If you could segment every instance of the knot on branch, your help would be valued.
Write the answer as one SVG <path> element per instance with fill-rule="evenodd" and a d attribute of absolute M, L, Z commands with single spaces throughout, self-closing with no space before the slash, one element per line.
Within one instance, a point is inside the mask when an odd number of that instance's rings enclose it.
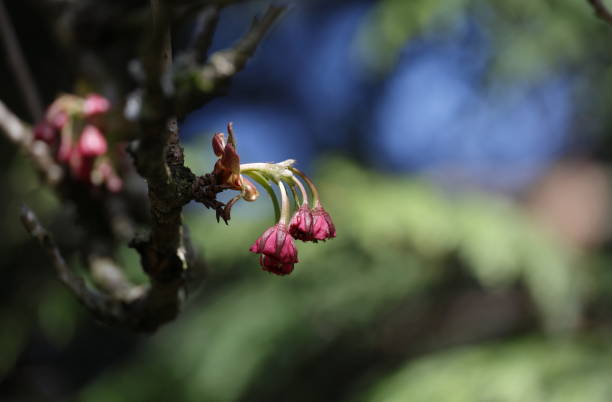
<path fill-rule="evenodd" d="M 226 204 L 217 200 L 217 194 L 230 188 L 229 186 L 217 184 L 217 180 L 215 174 L 206 174 L 196 178 L 193 184 L 192 190 L 193 200 L 204 205 L 207 208 L 216 210 L 216 220 L 223 219 L 226 224 L 230 220 L 231 203 Z"/>

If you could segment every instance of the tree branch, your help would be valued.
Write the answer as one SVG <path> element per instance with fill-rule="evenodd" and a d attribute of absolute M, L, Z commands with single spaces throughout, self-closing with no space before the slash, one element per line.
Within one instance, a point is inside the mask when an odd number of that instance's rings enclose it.
<path fill-rule="evenodd" d="M 117 321 L 120 315 L 120 306 L 109 297 L 94 290 L 88 287 L 85 282 L 70 269 L 54 241 L 48 232 L 40 223 L 33 211 L 25 205 L 23 205 L 21 211 L 20 217 L 25 228 L 39 243 L 49 256 L 55 269 L 58 278 L 77 298 L 84 306 L 98 318 L 105 322 L 113 322 Z"/>
<path fill-rule="evenodd" d="M 45 143 L 38 141 L 34 141 L 31 129 L 6 107 L 4 103 L 0 100 L 0 128 L 5 134 L 8 139 L 24 151 L 33 162 L 37 170 L 48 184 L 55 185 L 61 181 L 63 174 L 62 168 L 53 160 L 49 147 Z"/>
<path fill-rule="evenodd" d="M 604 4 L 602 0 L 587 0 L 593 9 L 596 16 L 607 23 L 612 25 L 612 14 Z"/>
<path fill-rule="evenodd" d="M 82 240 L 82 254 L 88 265 L 97 289 L 90 289 L 80 277 L 70 270 L 48 232 L 41 226 L 33 212 L 24 206 L 22 220 L 27 230 L 38 240 L 50 256 L 59 278 L 93 314 L 105 323 L 124 326 L 137 331 L 152 331 L 176 317 L 180 312 L 190 281 L 197 282 L 199 265 L 183 228 L 182 209 L 192 199 L 216 210 L 219 218 L 228 219 L 229 207 L 216 200 L 216 194 L 228 188 L 219 184 L 212 173 L 197 177 L 184 164 L 183 149 L 180 144 L 176 112 L 181 109 L 175 105 L 180 99 L 172 86 L 171 78 L 179 69 L 173 72 L 170 29 L 173 18 L 173 0 L 151 0 L 151 29 L 148 33 L 141 60 L 143 75 L 139 80 L 141 85 L 129 101 L 135 104 L 127 114 L 138 122 L 139 133 L 129 146 L 137 172 L 146 180 L 151 220 L 150 234 L 136 236 L 129 244 L 139 253 L 142 267 L 149 278 L 150 284 L 146 286 L 135 286 L 125 277 L 124 272 L 114 261 L 113 254 L 121 228 L 113 232 L 113 213 L 105 212 L 113 199 L 109 194 L 92 192 L 90 188 L 67 179 L 55 188 L 63 198 L 74 201 L 82 224 L 88 230 L 88 236 Z M 216 53 L 203 65 L 193 66 L 198 58 L 191 57 L 189 73 L 197 77 L 213 80 L 213 87 L 209 92 L 198 86 L 190 87 L 188 95 L 205 99 L 217 95 L 217 88 L 228 83 L 232 76 L 244 67 L 267 31 L 284 11 L 285 7 L 271 7 L 259 21 L 255 21 L 249 32 L 230 49 Z M 0 127 L 11 140 L 31 155 L 39 169 L 47 176 L 58 170 L 57 182 L 61 179 L 62 168 L 55 163 L 46 144 L 33 140 L 32 130 L 15 116 L 0 101 Z M 198 32 L 193 50 L 203 57 L 210 44 L 218 15 L 218 6 L 209 6 L 210 14 L 201 15 L 202 30 Z M 45 150 L 40 155 L 34 151 L 39 147 Z"/>
<path fill-rule="evenodd" d="M 190 60 L 182 60 L 175 74 L 176 100 L 177 115 L 181 118 L 194 109 L 203 105 L 217 95 L 219 91 L 228 85 L 232 77 L 243 69 L 248 61 L 252 56 L 265 35 L 286 10 L 285 6 L 271 6 L 260 20 L 256 19 L 247 34 L 232 47 L 212 54 L 204 65 L 193 64 Z"/>
<path fill-rule="evenodd" d="M 196 27 L 193 37 L 192 42 L 189 46 L 192 50 L 193 57 L 196 63 L 203 63 L 206 59 L 207 53 L 212 43 L 214 34 L 219 20 L 219 7 L 215 5 L 208 5 L 199 14 L 197 18 Z"/>
<path fill-rule="evenodd" d="M 121 270 L 110 259 L 92 259 L 92 272 L 95 281 L 102 285 L 107 293 L 101 293 L 90 287 L 70 269 L 50 234 L 40 223 L 33 211 L 25 205 L 22 208 L 20 217 L 25 228 L 39 243 L 48 254 L 59 279 L 96 318 L 107 325 L 124 326 L 136 331 L 153 331 L 163 324 L 175 318 L 179 311 L 184 296 L 181 283 L 175 282 L 171 284 L 163 283 L 154 283 L 149 287 L 131 285 L 125 278 Z"/>
<path fill-rule="evenodd" d="M 147 181 L 152 222 L 150 236 L 133 239 L 130 245 L 139 252 L 143 269 L 151 279 L 151 286 L 145 295 L 138 303 L 139 317 L 139 326 L 154 328 L 176 316 L 180 310 L 185 282 L 185 273 L 190 267 L 184 243 L 182 223 L 182 207 L 191 199 L 194 174 L 184 166 L 183 150 L 179 142 L 177 121 L 173 116 L 163 84 L 164 76 L 170 69 L 172 58 L 170 40 L 170 27 L 172 8 L 163 0 L 151 0 L 153 31 L 143 62 L 147 74 L 142 101 L 140 120 L 141 135 L 134 147 L 135 162 L 138 171 Z"/>

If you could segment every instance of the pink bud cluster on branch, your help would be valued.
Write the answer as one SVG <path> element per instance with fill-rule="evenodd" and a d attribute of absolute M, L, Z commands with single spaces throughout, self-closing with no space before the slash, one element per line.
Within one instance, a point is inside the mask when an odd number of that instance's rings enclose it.
<path fill-rule="evenodd" d="M 108 153 L 109 148 L 105 132 L 105 117 L 110 108 L 110 102 L 102 96 L 97 94 L 90 94 L 83 98 L 72 95 L 63 95 L 58 97 L 48 108 L 43 119 L 34 127 L 34 139 L 45 143 L 51 147 L 55 160 L 68 170 L 70 179 L 95 187 L 103 187 L 112 192 L 117 192 L 121 190 L 123 184 L 121 179 L 115 171 Z"/>
<path fill-rule="evenodd" d="M 260 255 L 260 264 L 263 270 L 279 275 L 286 275 L 292 272 L 298 260 L 297 249 L 295 245 L 295 238 L 304 242 L 318 242 L 336 237 L 336 229 L 330 216 L 322 206 L 318 190 L 310 178 L 293 166 L 296 162 L 291 159 L 277 163 L 255 163 L 241 164 L 236 148 L 235 138 L 231 123 L 228 126 L 228 138 L 227 142 L 223 133 L 217 133 L 213 138 L 212 145 L 214 153 L 219 157 L 212 172 L 216 180 L 216 185 L 241 192 L 227 204 L 227 215 L 234 203 L 241 199 L 254 202 L 260 194 L 254 185 L 245 175 L 260 184 L 270 195 L 276 214 L 276 224 L 265 231 L 248 250 Z M 273 186 L 278 186 L 281 201 L 279 205 Z M 287 191 L 287 187 L 291 191 L 293 203 Z"/>

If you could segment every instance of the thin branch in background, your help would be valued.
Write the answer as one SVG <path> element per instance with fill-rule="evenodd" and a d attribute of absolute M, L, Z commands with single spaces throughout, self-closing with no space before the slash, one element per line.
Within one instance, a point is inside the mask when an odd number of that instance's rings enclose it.
<path fill-rule="evenodd" d="M 22 51 L 13 26 L 11 22 L 3 0 L 0 0 L 0 31 L 4 48 L 7 55 L 7 59 L 13 72 L 16 76 L 17 82 L 24 97 L 24 99 L 33 121 L 38 121 L 42 118 L 43 112 L 43 105 L 39 94 L 29 68 Z"/>
<path fill-rule="evenodd" d="M 207 53 L 212 43 L 214 34 L 219 20 L 219 14 L 220 10 L 218 6 L 214 5 L 210 5 L 206 7 L 198 14 L 195 31 L 193 37 L 192 42 L 189 47 L 191 48 L 196 62 L 199 63 L 203 63 L 206 59 Z"/>
<path fill-rule="evenodd" d="M 283 15 L 287 8 L 286 6 L 270 6 L 261 19 L 255 19 L 249 31 L 230 51 L 235 54 L 236 62 L 241 63 L 239 62 L 245 63 L 254 53 L 257 47 L 263 38 L 276 21 Z"/>
<path fill-rule="evenodd" d="M 180 312 L 190 280 L 196 278 L 194 267 L 200 266 L 183 228 L 182 207 L 193 199 L 219 210 L 224 205 L 216 200 L 216 194 L 224 189 L 208 175 L 197 178 L 184 163 L 184 157 L 178 134 L 178 124 L 174 113 L 178 110 L 172 102 L 181 102 L 180 96 L 172 96 L 172 85 L 164 86 L 175 73 L 202 74 L 212 82 L 212 87 L 207 90 L 190 81 L 185 93 L 195 101 L 219 95 L 217 88 L 229 83 L 232 76 L 243 69 L 268 30 L 284 11 L 286 7 L 270 7 L 260 20 L 255 20 L 249 32 L 231 48 L 214 54 L 202 65 L 193 58 L 181 69 L 173 70 L 170 28 L 176 11 L 168 0 L 151 0 L 151 31 L 147 38 L 141 60 L 145 74 L 141 88 L 133 95 L 140 100 L 134 116 L 140 130 L 138 139 L 132 141 L 130 148 L 137 171 L 146 181 L 150 203 L 151 233 L 134 236 L 129 245 L 140 254 L 142 268 L 149 278 L 149 285 L 136 286 L 129 281 L 121 267 L 112 259 L 112 253 L 99 255 L 86 255 L 96 288 L 91 288 L 70 269 L 50 235 L 29 208 L 24 206 L 21 215 L 22 222 L 30 234 L 36 238 L 49 255 L 58 277 L 96 317 L 107 324 L 124 326 L 137 331 L 153 331 L 163 324 L 174 319 Z M 34 141 L 32 130 L 0 102 L 0 130 L 6 132 L 7 137 L 31 156 L 37 168 L 47 177 L 58 172 L 56 182 L 61 181 L 63 169 L 53 159 L 49 148 L 43 141 Z M 219 6 L 209 6 L 210 14 L 201 15 L 202 30 L 198 32 L 194 44 L 203 59 L 210 45 L 217 21 Z M 90 199 L 68 192 L 67 198 L 84 208 L 88 206 Z M 71 183 L 67 181 L 65 187 L 70 189 Z M 198 106 L 196 101 L 188 106 Z"/>
<path fill-rule="evenodd" d="M 612 12 L 604 5 L 603 0 L 586 0 L 590 4 L 594 11 L 596 16 L 612 26 Z"/>
<path fill-rule="evenodd" d="M 70 268 L 66 262 L 50 234 L 42 225 L 33 211 L 24 204 L 21 210 L 20 218 L 27 231 L 36 239 L 46 252 L 50 258 L 58 278 L 78 299 L 81 303 L 97 317 L 105 322 L 114 321 L 119 314 L 119 305 L 107 296 L 88 287 L 84 280 L 75 274 Z"/>
<path fill-rule="evenodd" d="M 93 266 L 92 272 L 96 281 L 101 284 L 108 293 L 102 293 L 88 286 L 85 281 L 71 270 L 49 232 L 42 225 L 32 210 L 23 204 L 20 217 L 25 228 L 38 242 L 49 256 L 58 278 L 93 315 L 102 322 L 109 325 L 121 325 L 137 331 L 153 331 L 162 324 L 174 318 L 178 313 L 180 305 L 179 297 L 175 296 L 179 291 L 179 283 L 165 284 L 154 283 L 149 287 L 131 285 L 124 275 L 120 268 L 109 259 L 99 259 L 95 258 L 90 261 Z M 177 305 L 172 304 L 170 308 L 168 299 L 174 300 Z"/>
<path fill-rule="evenodd" d="M 230 48 L 213 53 L 205 64 L 190 64 L 182 66 L 175 76 L 177 107 L 179 118 L 183 118 L 186 114 L 199 107 L 218 95 L 219 89 L 227 85 L 233 76 L 244 68 L 252 56 L 265 35 L 286 10 L 286 6 L 270 6 L 261 19 L 255 19 L 250 29 L 235 45 Z"/>
<path fill-rule="evenodd" d="M 209 80 L 224 80 L 233 76 L 244 68 L 247 62 L 252 56 L 265 35 L 275 22 L 285 11 L 287 7 L 279 6 L 270 6 L 264 15 L 261 19 L 255 19 L 249 31 L 232 48 L 213 53 L 201 71 L 204 74 L 210 74 Z"/>
<path fill-rule="evenodd" d="M 33 141 L 33 135 L 31 129 L 24 123 L 0 101 L 0 130 L 4 132 L 7 138 L 24 151 L 32 160 L 37 170 L 48 184 L 53 185 L 57 184 L 62 179 L 63 173 L 62 169 L 54 160 L 51 155 L 49 147 L 44 143 L 40 141 Z"/>

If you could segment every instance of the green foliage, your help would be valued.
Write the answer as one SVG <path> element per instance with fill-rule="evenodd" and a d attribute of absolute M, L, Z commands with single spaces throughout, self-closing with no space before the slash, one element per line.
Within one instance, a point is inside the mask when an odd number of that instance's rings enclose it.
<path fill-rule="evenodd" d="M 139 357 L 93 384 L 82 394 L 85 401 L 163 401 L 169 398 L 185 401 L 232 401 L 242 399 L 252 386 L 271 387 L 288 382 L 297 375 L 301 363 L 310 356 L 322 353 L 332 344 L 352 333 L 369 333 L 379 320 L 401 305 L 431 300 L 434 288 L 452 274 L 445 261 L 455 253 L 484 287 L 498 289 L 525 281 L 551 327 L 560 320 L 571 325 L 581 301 L 568 262 L 569 256 L 533 229 L 512 205 L 483 196 L 454 196 L 449 199 L 426 183 L 365 171 L 339 158 L 323 164 L 319 181 L 325 207 L 333 216 L 338 228 L 338 237 L 323 244 L 298 244 L 300 261 L 294 273 L 287 277 L 276 277 L 259 270 L 256 256 L 248 252 L 249 245 L 267 226 L 268 219 L 251 221 L 246 217 L 232 220 L 230 226 L 217 225 L 209 213 L 194 210 L 187 217 L 195 243 L 206 245 L 204 252 L 212 267 L 206 297 L 190 306 L 175 324 L 165 328 L 141 350 Z M 279 368 L 267 376 L 268 367 Z M 309 400 L 307 396 L 296 397 L 291 400 Z"/>
<path fill-rule="evenodd" d="M 608 380 L 612 374 L 612 349 L 604 339 L 594 340 L 583 339 L 571 340 L 550 340 L 535 338 L 450 350 L 413 361 L 389 378 L 376 385 L 366 397 L 358 399 L 365 401 L 388 402 L 412 401 L 469 402 L 489 401 L 508 402 L 579 402 L 583 401 L 596 402 L 609 401 L 612 394 L 612 383 Z"/>
<path fill-rule="evenodd" d="M 552 2 L 542 1 L 499 0 L 494 2 L 479 0 L 421 0 L 417 1 L 385 0 L 378 3 L 372 12 L 360 35 L 366 61 L 375 69 L 386 71 L 393 66 L 401 50 L 408 41 L 421 34 L 445 36 L 452 25 L 467 18 L 478 23 L 491 39 L 492 71 L 496 78 L 529 79 L 543 78 L 557 68 L 582 62 L 588 54 L 593 54 L 593 46 L 598 46 L 595 35 L 606 35 L 585 1 L 564 0 Z"/>

